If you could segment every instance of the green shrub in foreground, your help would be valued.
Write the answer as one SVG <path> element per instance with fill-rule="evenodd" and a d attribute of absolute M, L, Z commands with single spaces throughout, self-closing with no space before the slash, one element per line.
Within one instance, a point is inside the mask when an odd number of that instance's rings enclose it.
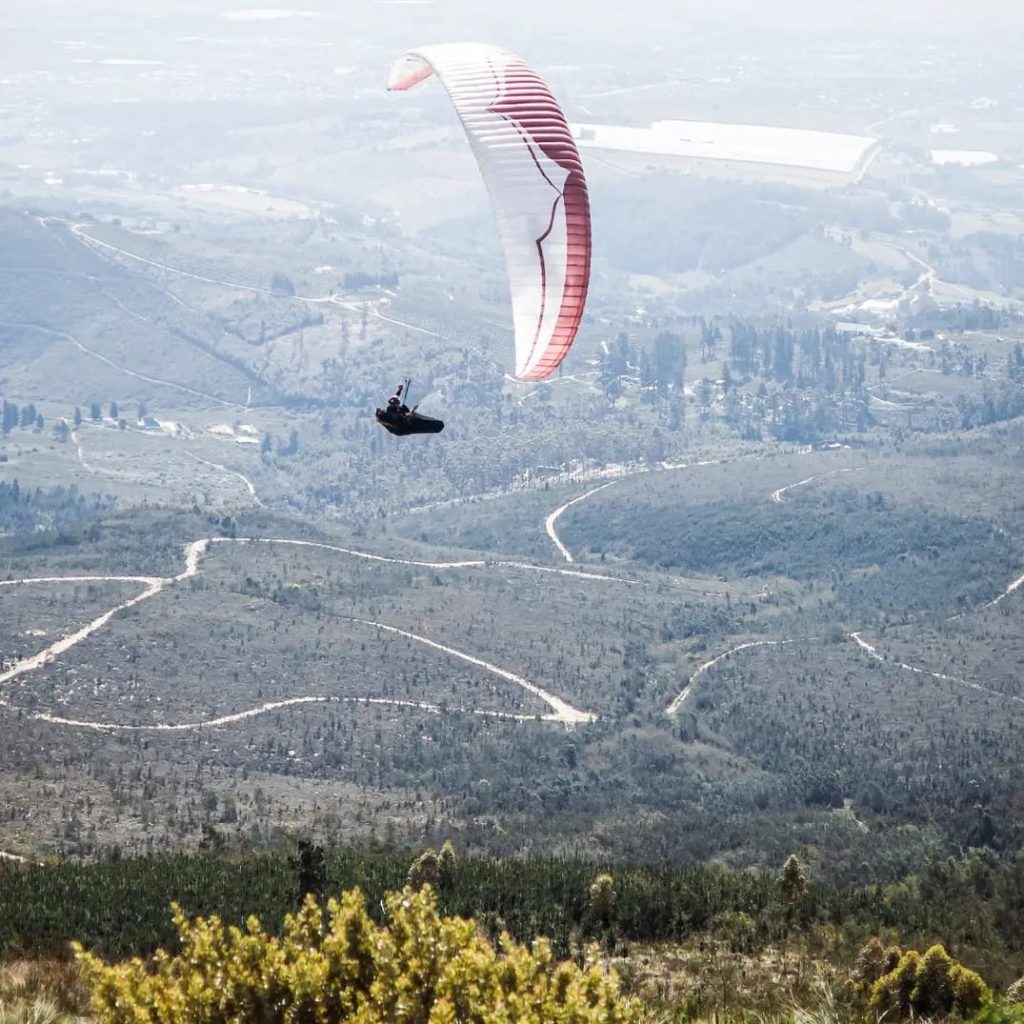
<path fill-rule="evenodd" d="M 964 1018 L 979 1011 L 991 998 L 991 992 L 980 976 L 951 958 L 943 946 L 936 944 L 929 948 L 923 956 L 915 950 L 905 952 L 894 969 L 873 983 L 868 1009 L 878 1020 L 882 1017 L 902 1019 L 915 1016 L 942 1018 L 954 1013 Z"/>
<path fill-rule="evenodd" d="M 354 1024 L 532 1024 L 554 1020 L 566 1024 L 639 1024 L 640 1005 L 620 995 L 616 978 L 593 965 L 583 970 L 571 963 L 556 963 L 546 940 L 539 939 L 528 949 L 503 936 L 497 952 L 481 935 L 474 920 L 441 917 L 430 885 L 417 892 L 410 888 L 386 896 L 387 924 L 379 927 L 369 917 L 362 893 L 356 888 L 328 902 L 326 914 L 311 896 L 299 912 L 287 916 L 281 939 L 267 933 L 253 916 L 243 929 L 224 926 L 218 917 L 189 921 L 178 906 L 172 908 L 182 950 L 175 956 L 160 949 L 149 965 L 140 959 L 111 965 L 74 944 L 99 1022 L 112 1024 L 326 1024 L 350 1020 Z"/>
<path fill-rule="evenodd" d="M 1024 1005 L 1012 1002 L 1009 998 L 1009 991 L 1005 1000 L 995 999 L 983 1006 L 981 1010 L 971 1018 L 970 1024 L 1024 1024 Z"/>

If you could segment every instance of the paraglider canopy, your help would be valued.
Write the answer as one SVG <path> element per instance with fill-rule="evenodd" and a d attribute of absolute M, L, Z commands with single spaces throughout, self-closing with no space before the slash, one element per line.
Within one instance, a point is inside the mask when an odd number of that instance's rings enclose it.
<path fill-rule="evenodd" d="M 541 380 L 551 375 L 569 352 L 582 318 L 589 281 L 591 257 L 591 236 L 589 200 L 581 160 L 563 113 L 546 83 L 527 63 L 507 50 L 481 43 L 457 43 L 423 47 L 407 52 L 393 65 L 387 88 L 403 92 L 435 74 L 446 87 L 466 132 L 490 196 L 505 254 L 511 294 L 515 340 L 515 376 L 521 380 Z"/>

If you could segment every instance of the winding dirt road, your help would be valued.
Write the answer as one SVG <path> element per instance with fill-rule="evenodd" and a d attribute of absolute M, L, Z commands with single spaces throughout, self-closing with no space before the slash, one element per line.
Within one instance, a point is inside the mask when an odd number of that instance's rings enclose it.
<path fill-rule="evenodd" d="M 963 287 L 954 283 L 940 279 L 936 268 L 907 248 L 897 245 L 887 243 L 920 269 L 921 273 L 916 282 L 904 291 L 906 296 L 919 288 L 924 287 L 927 294 L 932 296 L 935 284 L 940 284 L 966 298 L 975 297 Z"/>
<path fill-rule="evenodd" d="M 572 564 L 575 560 L 570 550 L 560 539 L 555 528 L 555 524 L 562 514 L 569 508 L 585 500 L 595 494 L 613 485 L 617 481 L 607 481 L 574 498 L 560 506 L 547 516 L 545 523 L 546 532 L 560 553 L 567 562 Z"/>
<path fill-rule="evenodd" d="M 789 491 L 806 485 L 816 481 L 832 477 L 840 474 L 859 471 L 860 467 L 848 467 L 838 469 L 822 474 L 813 475 L 789 485 L 777 489 L 771 493 L 770 499 L 773 503 L 782 504 L 783 500 L 783 495 Z"/>
<path fill-rule="evenodd" d="M 658 466 L 619 464 L 598 471 L 595 475 L 612 475 L 612 479 L 594 487 L 561 505 L 545 518 L 545 531 L 563 558 L 570 563 L 576 561 L 571 551 L 558 535 L 555 525 L 563 513 L 569 508 L 583 502 L 604 489 L 622 481 L 649 473 L 683 470 L 721 464 L 728 460 L 713 459 L 694 462 L 680 463 L 661 462 Z M 756 457 L 752 454 L 737 456 L 741 458 Z"/>
<path fill-rule="evenodd" d="M 861 630 L 849 634 L 862 651 L 876 661 L 894 665 L 903 670 L 959 685 L 1017 703 L 1024 703 L 1024 698 L 994 690 L 961 678 L 925 669 L 900 661 L 890 661 L 873 645 L 864 639 Z M 692 688 L 698 677 L 734 653 L 757 646 L 776 646 L 794 643 L 796 638 L 742 643 L 701 664 L 689 678 L 685 686 L 669 705 L 665 713 L 672 717 L 681 709 L 691 693 Z M 845 467 L 823 474 L 813 475 L 773 491 L 769 498 L 773 502 L 781 505 L 785 492 L 838 474 L 858 471 L 862 467 Z M 982 606 L 982 610 L 995 606 L 1024 586 L 1024 574 L 1012 581 L 1000 595 Z M 589 492 L 576 500 L 589 496 Z M 962 614 L 951 618 L 961 618 Z"/>
<path fill-rule="evenodd" d="M 993 600 L 984 605 L 983 608 L 990 608 L 998 605 L 1006 598 L 1014 593 L 1024 585 L 1024 575 L 1021 575 L 1010 583 L 1002 593 Z"/>
<path fill-rule="evenodd" d="M 291 539 L 210 537 L 195 541 L 186 546 L 184 571 L 169 577 L 133 576 L 59 576 L 0 581 L 0 586 L 20 586 L 49 583 L 112 582 L 140 583 L 144 586 L 142 592 L 105 612 L 74 632 L 63 637 L 36 654 L 20 660 L 0 674 L 0 685 L 43 667 L 106 625 L 114 616 L 159 594 L 167 587 L 196 576 L 212 544 L 271 544 L 316 548 L 370 561 L 416 566 L 441 571 L 484 567 L 487 563 L 481 560 L 438 562 L 384 556 L 324 543 Z M 351 617 L 350 621 L 400 636 L 472 665 L 515 685 L 537 697 L 552 709 L 547 715 L 536 715 L 467 709 L 470 713 L 522 721 L 535 719 L 570 726 L 595 721 L 597 715 L 576 708 L 525 677 L 461 650 L 390 624 Z M 341 698 L 330 696 L 304 696 L 262 704 L 247 710 L 202 721 L 136 726 L 68 718 L 45 712 L 30 714 L 33 719 L 63 726 L 104 731 L 131 731 L 184 732 L 232 724 L 285 708 L 305 704 L 336 702 L 387 704 L 402 707 L 414 707 L 440 714 L 440 707 L 433 703 L 372 698 Z M 545 568 L 509 562 L 507 566 L 526 569 Z M 0 698 L 0 706 L 14 710 L 8 700 Z M 593 574 L 572 573 L 577 576 L 589 577 Z M 599 579 L 615 579 L 595 575 Z"/>
<path fill-rule="evenodd" d="M 332 704 L 381 705 L 421 710 L 434 714 L 441 714 L 443 709 L 437 704 L 408 700 L 373 697 L 350 697 L 330 695 L 312 695 L 285 699 L 265 703 L 244 711 L 199 721 L 173 724 L 129 725 L 74 719 L 46 713 L 38 713 L 32 716 L 36 720 L 56 725 L 102 732 L 189 732 L 232 725 L 283 709 L 312 704 Z M 450 709 L 480 716 L 519 721 L 561 721 L 553 715 L 541 716 L 481 709 Z"/>
<path fill-rule="evenodd" d="M 1024 699 L 1015 695 L 1004 693 L 961 678 L 925 669 L 897 660 L 891 660 L 883 655 L 876 647 L 863 638 L 862 632 L 857 631 L 849 634 L 861 650 L 874 660 L 880 663 L 891 665 L 915 674 L 928 676 L 941 681 L 953 683 L 986 694 L 1017 703 L 1024 704 Z"/>
<path fill-rule="evenodd" d="M 556 529 L 556 522 L 567 509 L 584 501 L 620 480 L 658 470 L 644 467 L 631 472 L 616 474 L 616 478 L 594 487 L 559 506 L 545 520 L 546 533 L 564 559 L 571 563 L 575 560 L 571 551 L 561 539 Z M 703 663 L 691 674 L 682 690 L 675 696 L 666 709 L 666 715 L 675 716 L 688 699 L 698 678 L 730 655 L 753 647 L 766 646 L 780 646 L 797 642 L 798 638 L 747 642 L 737 645 Z M 901 662 L 891 662 L 904 670 L 933 677 L 1018 703 L 1024 703 L 1024 698 L 999 692 L 969 681 L 924 669 Z M 840 474 L 860 471 L 861 467 L 844 467 L 821 474 L 816 474 L 777 489 L 771 493 L 770 500 L 777 504 L 783 503 L 783 497 L 788 491 Z M 1024 586 L 1024 574 L 1012 581 L 998 597 L 982 606 L 983 609 L 994 607 Z M 888 660 L 864 639 L 859 631 L 849 634 L 865 653 L 879 661 Z M 718 464 L 727 460 L 706 460 L 701 462 L 677 464 L 663 463 L 660 470 L 676 470 Z M 814 449 L 808 448 L 798 454 L 807 454 Z M 759 457 L 757 452 L 753 454 L 745 457 Z"/>
<path fill-rule="evenodd" d="M 62 638 L 39 653 L 18 661 L 11 667 L 0 673 L 0 686 L 24 674 L 41 668 L 104 626 L 116 615 L 158 594 L 172 579 L 140 578 L 135 579 L 146 581 L 146 588 L 138 595 L 111 609 L 74 632 Z M 67 577 L 37 578 L 26 580 L 4 581 L 4 585 L 40 583 L 78 582 L 93 581 L 97 582 L 130 581 L 124 577 L 93 577 Z M 9 706 L 5 700 L 0 699 L 0 706 Z"/>
<path fill-rule="evenodd" d="M 555 527 L 556 522 L 567 509 L 590 498 L 595 494 L 616 483 L 650 473 L 671 472 L 723 464 L 739 459 L 773 458 L 786 454 L 809 454 L 814 448 L 807 447 L 796 452 L 786 452 L 772 453 L 752 452 L 729 458 L 700 460 L 693 462 L 672 462 L 664 461 L 656 466 L 633 464 L 619 464 L 597 471 L 594 476 L 610 475 L 614 478 L 607 481 L 568 501 L 548 515 L 545 521 L 545 530 L 561 556 L 570 563 L 575 561 L 570 549 L 561 539 Z"/>
<path fill-rule="evenodd" d="M 346 300 L 335 294 L 319 296 L 290 295 L 246 283 L 201 275 L 139 255 L 89 234 L 84 224 L 63 222 L 81 243 L 96 252 L 100 249 L 180 277 L 267 297 L 288 299 L 314 305 L 336 305 L 350 312 L 361 314 L 365 311 L 376 319 L 419 333 L 436 338 L 442 337 L 439 333 L 379 312 L 375 307 Z"/>
<path fill-rule="evenodd" d="M 794 643 L 796 638 L 747 642 L 737 645 L 703 663 L 690 675 L 684 688 L 675 696 L 666 709 L 666 715 L 675 716 L 688 699 L 698 678 L 730 655 L 750 648 L 764 646 L 779 646 Z M 642 469 L 594 487 L 564 503 L 546 517 L 545 531 L 563 558 L 570 563 L 575 560 L 571 551 L 558 535 L 556 528 L 557 521 L 565 511 L 625 478 L 656 470 Z M 902 662 L 893 662 L 904 670 L 927 675 L 1020 703 L 1024 703 L 1024 699 L 999 692 L 965 680 L 919 668 Z M 840 474 L 860 471 L 861 467 L 844 467 L 822 474 L 816 474 L 779 488 L 771 493 L 770 500 L 777 504 L 783 503 L 783 495 L 792 490 Z M 1024 586 L 1024 574 L 1011 582 L 999 596 L 986 604 L 984 608 L 993 607 Z M 879 661 L 887 661 L 873 646 L 864 641 L 859 631 L 849 635 L 870 656 Z M 708 460 L 689 464 L 663 464 L 662 470 L 674 470 L 716 464 L 722 460 Z"/>
<path fill-rule="evenodd" d="M 373 621 L 355 618 L 350 621 L 377 628 L 421 643 L 499 676 L 517 685 L 538 697 L 553 709 L 554 713 L 544 716 L 545 720 L 571 725 L 595 721 L 596 717 L 593 713 L 580 711 L 525 678 L 486 661 L 441 643 L 397 627 Z"/>
<path fill-rule="evenodd" d="M 680 710 L 689 696 L 693 685 L 699 677 L 720 662 L 728 658 L 733 654 L 746 649 L 764 646 L 778 646 L 798 642 L 794 639 L 787 639 L 752 641 L 739 644 L 703 663 L 690 676 L 684 689 L 675 697 L 666 710 L 666 715 L 673 716 Z"/>
<path fill-rule="evenodd" d="M 597 573 L 583 570 L 572 570 L 515 561 L 499 561 L 494 563 L 497 567 L 504 568 L 519 569 L 534 572 L 559 575 L 572 578 L 601 582 L 640 586 L 651 586 L 647 581 L 610 574 Z"/>
<path fill-rule="evenodd" d="M 149 376 L 130 369 L 115 362 L 98 352 L 89 348 L 73 335 L 67 332 L 35 323 L 0 321 L 0 327 L 32 330 L 68 341 L 85 354 L 102 362 L 113 369 L 139 380 L 176 390 L 211 402 L 227 408 L 243 409 L 244 407 L 199 390 L 175 382 Z"/>
<path fill-rule="evenodd" d="M 211 468 L 218 470 L 226 475 L 234 477 L 240 480 L 246 488 L 251 498 L 256 505 L 262 508 L 266 507 L 260 499 L 254 486 L 251 480 L 240 472 L 231 469 L 225 466 L 203 458 L 190 451 L 185 450 L 185 454 L 194 460 Z"/>
<path fill-rule="evenodd" d="M 70 437 L 76 448 L 77 459 L 84 470 L 93 474 L 99 472 L 87 462 L 84 455 L 84 449 L 76 429 L 71 432 Z"/>
<path fill-rule="evenodd" d="M 889 659 L 863 637 L 862 631 L 855 631 L 848 635 L 864 653 L 877 662 L 893 666 L 905 671 L 965 687 L 981 693 L 1019 704 L 1024 704 L 1024 698 L 989 688 L 962 678 L 926 669 L 901 661 Z M 689 678 L 686 685 L 667 707 L 666 714 L 672 717 L 682 708 L 699 676 L 707 672 L 721 661 L 738 652 L 755 647 L 768 646 L 780 646 L 814 638 L 793 638 L 746 642 L 733 647 L 700 665 Z M 1024 576 L 1013 583 L 1001 597 L 1024 585 Z M 991 602 L 983 607 L 990 607 L 997 602 Z"/>

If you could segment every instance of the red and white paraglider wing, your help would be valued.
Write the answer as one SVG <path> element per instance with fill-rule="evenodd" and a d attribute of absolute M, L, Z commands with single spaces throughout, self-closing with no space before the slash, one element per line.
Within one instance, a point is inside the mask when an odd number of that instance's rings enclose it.
<path fill-rule="evenodd" d="M 490 196 L 506 258 L 515 328 L 516 378 L 538 381 L 550 375 L 566 357 L 582 317 L 589 281 L 591 250 L 589 199 L 580 156 L 565 119 L 547 84 L 522 59 L 505 50 L 484 44 L 466 43 L 424 47 L 403 55 L 392 68 L 387 88 L 405 91 L 435 73 L 446 87 L 466 132 Z"/>

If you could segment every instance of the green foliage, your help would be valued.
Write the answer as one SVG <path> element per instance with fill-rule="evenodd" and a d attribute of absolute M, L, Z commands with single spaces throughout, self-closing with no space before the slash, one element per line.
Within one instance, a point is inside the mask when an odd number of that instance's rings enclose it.
<path fill-rule="evenodd" d="M 454 847 L 450 840 L 446 840 L 438 852 L 430 848 L 423 851 L 413 862 L 406 877 L 406 884 L 417 889 L 429 884 L 442 892 L 450 892 L 456 882 L 456 857 Z"/>
<path fill-rule="evenodd" d="M 759 201 L 767 187 L 739 190 L 711 181 L 691 183 L 683 196 L 673 176 L 661 174 L 646 177 L 638 188 L 637 180 L 631 179 L 628 187 L 608 189 L 605 230 L 617 241 L 609 257 L 619 269 L 635 273 L 664 274 L 681 272 L 698 267 L 731 268 L 751 262 L 778 249 L 801 234 L 812 215 L 806 208 Z M 691 227 L 685 236 L 669 237 L 659 227 L 674 221 L 685 222 Z"/>
<path fill-rule="evenodd" d="M 438 855 L 434 849 L 428 848 L 421 853 L 414 861 L 410 867 L 406 881 L 409 886 L 415 889 L 420 889 L 426 885 L 437 886 L 440 870 L 440 863 Z"/>
<path fill-rule="evenodd" d="M 438 887 L 448 889 L 454 884 L 457 861 L 454 847 L 450 840 L 446 840 L 442 845 L 438 857 Z"/>
<path fill-rule="evenodd" d="M 240 926 L 252 912 L 264 920 L 281 920 L 294 906 L 296 866 L 288 855 L 194 856 L 179 854 L 85 864 L 69 863 L 0 867 L 0 947 L 60 953 L 73 938 L 111 958 L 146 954 L 175 940 L 164 909 L 173 898 L 191 913 L 214 914 Z M 585 860 L 521 859 L 463 856 L 449 884 L 437 886 L 443 912 L 495 921 L 520 942 L 540 934 L 549 937 L 558 955 L 568 955 L 572 935 L 596 940 L 605 930 L 589 908 L 589 888 L 596 874 L 610 867 Z M 764 944 L 776 938 L 778 895 L 774 878 L 715 866 L 619 865 L 614 868 L 616 896 L 609 925 L 619 937 L 632 941 L 679 940 L 702 932 L 716 916 L 730 909 L 743 910 L 758 920 L 757 943 Z M 386 893 L 407 884 L 411 861 L 407 851 L 356 846 L 326 852 L 327 892 L 358 886 L 367 896 L 373 914 Z M 833 913 L 847 917 L 851 912 L 850 895 L 835 891 Z M 812 888 L 812 908 L 823 894 Z"/>
<path fill-rule="evenodd" d="M 991 999 L 992 993 L 979 974 L 957 963 L 951 970 L 950 974 L 953 997 L 953 1009 L 958 1013 L 964 1016 L 976 1011 L 982 1007 Z"/>
<path fill-rule="evenodd" d="M 1013 983 L 1007 988 L 1006 995 L 1006 999 L 1008 1003 L 1024 1006 L 1024 976 Z"/>
<path fill-rule="evenodd" d="M 311 894 L 318 899 L 322 899 L 326 884 L 326 870 L 324 852 L 322 848 L 307 841 L 300 841 L 294 864 L 298 880 L 297 900 L 299 907 L 303 904 L 307 896 Z"/>
<path fill-rule="evenodd" d="M 911 994 L 914 990 L 920 961 L 920 954 L 915 950 L 909 950 L 903 955 L 895 968 L 876 982 L 872 988 L 868 1006 L 877 1016 L 908 1016 L 911 1008 Z"/>
<path fill-rule="evenodd" d="M 892 945 L 886 949 L 886 964 L 884 974 L 896 969 L 903 955 L 903 950 L 897 945 Z"/>
<path fill-rule="evenodd" d="M 898 929 L 909 944 L 941 934 L 992 979 L 1005 984 L 1016 975 L 1024 952 L 1024 864 L 987 867 L 982 894 L 978 894 L 975 859 L 935 866 L 927 885 L 916 879 L 886 887 L 872 885 L 857 889 L 809 881 L 802 913 L 790 922 L 774 875 L 707 865 L 600 863 L 579 859 L 512 859 L 463 854 L 453 874 L 440 878 L 436 893 L 442 913 L 479 918 L 494 938 L 505 929 L 519 942 L 547 935 L 557 955 L 566 957 L 581 941 L 602 940 L 611 934 L 628 943 L 681 942 L 715 931 L 740 951 L 751 952 L 779 944 L 794 927 L 804 932 L 813 949 L 813 937 L 825 922 L 839 928 L 851 961 L 869 936 Z M 111 959 L 145 955 L 176 940 L 165 909 L 175 899 L 191 914 L 216 914 L 229 924 L 241 925 L 253 912 L 264 921 L 279 921 L 295 907 L 297 864 L 284 853 L 238 856 L 167 855 L 89 863 L 57 863 L 45 866 L 0 864 L 0 950 L 20 951 L 33 956 L 64 955 L 69 941 L 76 938 Z M 367 895 L 371 914 L 377 917 L 384 895 L 405 885 L 412 858 L 407 850 L 376 847 L 343 847 L 325 849 L 326 893 L 358 887 Z M 613 874 L 615 898 L 609 920 L 601 921 L 591 909 L 589 890 L 597 874 Z M 903 953 L 896 947 L 885 950 L 885 975 L 898 965 Z"/>
<path fill-rule="evenodd" d="M 736 953 L 751 953 L 756 949 L 758 929 L 755 921 L 749 914 L 735 910 L 728 910 L 716 916 L 712 923 L 712 933 L 726 943 L 729 949 Z"/>
<path fill-rule="evenodd" d="M 895 964 L 890 964 L 890 959 L 883 945 L 878 937 L 872 937 L 862 948 L 858 954 L 853 974 L 854 980 L 863 985 L 872 986 L 882 977 L 894 968 Z"/>
<path fill-rule="evenodd" d="M 781 518 L 770 503 L 715 499 L 696 505 L 682 503 L 667 484 L 663 492 L 651 488 L 631 492 L 628 487 L 610 491 L 574 510 L 571 529 L 565 532 L 572 548 L 622 557 L 644 564 L 684 572 L 747 575 L 784 574 L 800 580 L 820 578 L 822 565 L 830 564 L 845 577 L 840 592 L 851 605 L 898 596 L 913 608 L 922 599 L 911 600 L 911 576 L 914 590 L 933 596 L 959 592 L 977 576 L 973 566 L 963 563 L 962 550 L 971 550 L 976 558 L 994 558 L 1004 542 L 992 539 L 990 527 L 983 521 L 924 508 L 905 506 L 851 489 L 834 494 L 804 492 L 798 505 Z M 852 570 L 871 564 L 888 567 L 884 582 L 855 575 Z M 953 589 L 957 579 L 967 573 L 961 587 Z"/>
<path fill-rule="evenodd" d="M 944 1015 L 953 1004 L 954 998 L 954 980 L 952 976 L 954 962 L 942 945 L 934 945 L 928 949 L 918 965 L 914 987 L 910 996 L 911 1004 L 917 1012 L 927 1016 Z"/>
<path fill-rule="evenodd" d="M 803 867 L 799 859 L 794 855 L 790 855 L 786 860 L 779 878 L 779 885 L 783 900 L 789 908 L 795 910 L 803 903 L 807 895 L 807 883 Z"/>
<path fill-rule="evenodd" d="M 991 993 L 980 976 L 952 959 L 943 946 L 936 944 L 929 948 L 923 957 L 915 950 L 906 951 L 893 971 L 876 980 L 872 988 L 867 1008 L 877 1016 L 904 1018 L 913 1016 L 944 1017 L 955 1012 L 964 1017 L 976 1012 L 991 998 Z"/>
<path fill-rule="evenodd" d="M 347 1019 L 364 1024 L 453 1024 L 458 1021 L 500 1024 L 556 1020 L 570 1024 L 640 1021 L 640 1004 L 619 994 L 617 979 L 592 964 L 583 970 L 573 963 L 557 963 L 546 940 L 538 939 L 527 949 L 503 935 L 498 951 L 480 935 L 475 921 L 440 916 L 432 889 L 406 890 L 387 896 L 387 925 L 380 928 L 370 919 L 362 893 L 355 889 L 328 903 L 326 914 L 311 896 L 298 913 L 287 915 L 281 939 L 267 934 L 256 917 L 249 917 L 244 928 L 226 926 L 216 917 L 192 921 L 175 905 L 173 914 L 181 945 L 181 953 L 158 952 L 150 966 L 137 959 L 112 967 L 76 944 L 75 951 L 93 995 L 93 1006 L 103 1024 L 227 1024 L 237 1022 L 328 1024 Z"/>
<path fill-rule="evenodd" d="M 114 500 L 107 496 L 81 494 L 76 486 L 65 487 L 59 486 L 47 489 L 21 487 L 15 478 L 12 482 L 0 481 L 0 536 L 11 534 L 31 534 L 33 544 L 42 546 L 57 539 L 66 545 L 74 540 L 74 531 L 81 528 L 112 507 Z"/>
<path fill-rule="evenodd" d="M 993 999 L 985 1004 L 979 1011 L 970 1018 L 970 1024 L 1024 1024 L 1024 1006 L 1010 999 L 1008 993 L 1005 999 Z"/>
<path fill-rule="evenodd" d="M 610 920 L 614 909 L 616 896 L 614 880 L 610 873 L 601 873 L 594 878 L 588 889 L 588 904 L 591 911 L 602 923 Z"/>
<path fill-rule="evenodd" d="M 275 272 L 271 278 L 270 287 L 273 292 L 284 295 L 295 295 L 295 290 L 294 284 L 286 274 L 280 272 Z"/>

